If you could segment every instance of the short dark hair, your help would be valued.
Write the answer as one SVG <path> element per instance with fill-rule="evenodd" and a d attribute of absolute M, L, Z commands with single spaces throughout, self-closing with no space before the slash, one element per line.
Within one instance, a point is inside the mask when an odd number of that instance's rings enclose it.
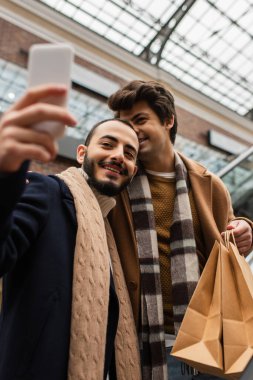
<path fill-rule="evenodd" d="M 120 89 L 110 96 L 108 100 L 108 104 L 109 108 L 115 112 L 115 116 L 118 117 L 120 116 L 120 110 L 126 110 L 131 109 L 136 102 L 142 101 L 146 101 L 149 106 L 156 114 L 159 118 L 160 121 L 163 125 L 166 121 L 170 121 L 174 115 L 174 122 L 173 126 L 170 130 L 170 141 L 174 144 L 177 132 L 177 118 L 174 101 L 174 97 L 169 90 L 165 88 L 165 86 L 160 83 L 156 81 L 149 81 L 135 80 L 130 82 L 121 89 Z"/>
<path fill-rule="evenodd" d="M 132 129 L 134 130 L 133 126 L 128 120 L 117 118 L 110 118 L 98 122 L 94 125 L 93 126 L 88 133 L 85 140 L 84 145 L 87 146 L 89 145 L 95 131 L 97 127 L 98 127 L 102 124 L 109 121 L 119 121 L 126 125 Z"/>

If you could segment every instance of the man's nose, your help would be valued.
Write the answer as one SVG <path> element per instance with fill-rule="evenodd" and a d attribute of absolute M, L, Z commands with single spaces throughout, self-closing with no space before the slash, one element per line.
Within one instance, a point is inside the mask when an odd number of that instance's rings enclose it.
<path fill-rule="evenodd" d="M 118 146 L 112 153 L 112 159 L 119 161 L 121 164 L 124 160 L 124 151 L 123 147 Z"/>

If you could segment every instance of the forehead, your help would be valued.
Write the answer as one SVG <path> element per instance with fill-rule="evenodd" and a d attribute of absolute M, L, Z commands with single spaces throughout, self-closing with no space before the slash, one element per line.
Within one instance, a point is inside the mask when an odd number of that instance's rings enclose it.
<path fill-rule="evenodd" d="M 138 146 L 138 138 L 134 130 L 129 126 L 117 120 L 111 120 L 113 121 L 108 121 L 101 124 L 96 128 L 92 137 L 91 142 L 93 139 L 96 140 L 100 139 L 106 136 L 110 136 L 116 139 L 121 143 L 134 145 L 134 147 Z"/>
<path fill-rule="evenodd" d="M 137 101 L 132 107 L 132 108 L 125 110 L 120 110 L 120 117 L 124 119 L 124 118 L 130 120 L 136 115 L 140 113 L 152 114 L 154 112 L 150 107 L 146 101 Z"/>

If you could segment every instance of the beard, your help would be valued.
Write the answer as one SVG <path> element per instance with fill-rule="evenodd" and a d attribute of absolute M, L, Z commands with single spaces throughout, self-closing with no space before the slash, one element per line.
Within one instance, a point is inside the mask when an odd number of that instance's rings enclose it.
<path fill-rule="evenodd" d="M 101 194 L 108 196 L 114 196 L 118 194 L 131 182 L 132 178 L 127 177 L 125 181 L 120 185 L 114 184 L 113 182 L 98 180 L 95 178 L 94 171 L 95 162 L 87 157 L 84 160 L 82 167 L 88 176 L 88 181 L 87 179 L 88 184 L 94 188 Z M 103 162 L 99 162 L 98 165 L 102 163 Z M 122 175 L 126 175 L 128 174 L 124 174 Z M 127 171 L 124 172 L 127 173 Z"/>

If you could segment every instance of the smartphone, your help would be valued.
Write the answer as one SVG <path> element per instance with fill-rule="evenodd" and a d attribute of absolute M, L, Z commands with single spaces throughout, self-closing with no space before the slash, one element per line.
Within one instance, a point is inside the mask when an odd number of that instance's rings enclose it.
<path fill-rule="evenodd" d="M 58 105 L 63 107 L 67 106 L 68 99 L 71 86 L 71 69 L 74 56 L 72 46 L 65 44 L 36 44 L 31 47 L 29 51 L 28 68 L 28 87 L 38 86 L 37 85 L 53 83 L 66 85 L 68 90 L 66 94 L 60 97 L 49 97 L 42 100 L 43 102 Z M 64 134 L 65 126 L 58 122 L 49 120 L 34 124 L 32 128 L 52 134 L 55 138 L 59 138 Z"/>

